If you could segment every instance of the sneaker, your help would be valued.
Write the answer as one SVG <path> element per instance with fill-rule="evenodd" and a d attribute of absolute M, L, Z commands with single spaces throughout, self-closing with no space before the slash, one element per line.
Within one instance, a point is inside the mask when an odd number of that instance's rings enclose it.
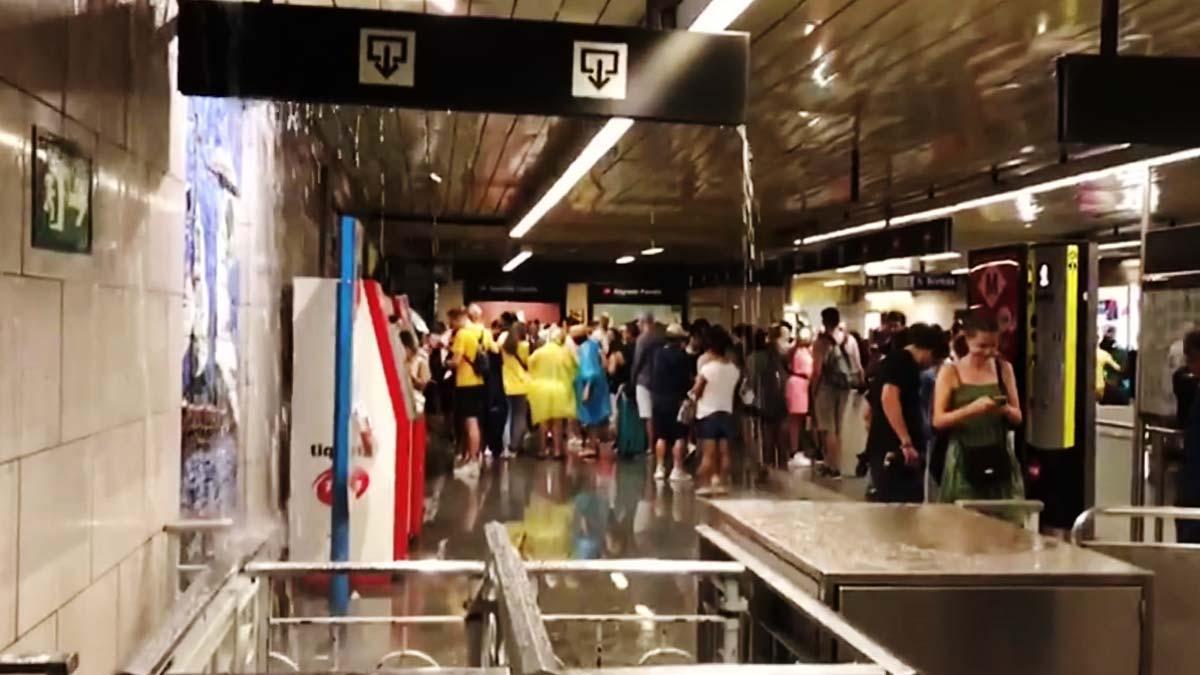
<path fill-rule="evenodd" d="M 810 468 L 814 462 L 802 452 L 794 455 L 788 463 L 788 467 L 794 470 Z"/>
<path fill-rule="evenodd" d="M 654 480 L 659 481 L 665 480 L 667 476 L 666 470 L 664 465 L 658 464 L 655 470 L 654 475 Z"/>
<path fill-rule="evenodd" d="M 710 497 L 716 495 L 716 490 L 715 486 L 709 485 L 711 486 L 703 486 L 696 489 L 695 493 L 697 497 Z"/>
<path fill-rule="evenodd" d="M 509 461 L 517 458 L 517 454 L 511 450 L 507 449 L 501 454 L 501 460 Z"/>
<path fill-rule="evenodd" d="M 671 472 L 669 478 L 669 482 L 678 483 L 688 482 L 692 480 L 691 476 L 680 468 L 675 466 Z"/>
<path fill-rule="evenodd" d="M 837 469 L 833 468 L 826 464 L 822 463 L 817 466 L 816 472 L 819 477 L 834 480 L 840 480 L 842 476 L 841 472 Z"/>
<path fill-rule="evenodd" d="M 714 496 L 721 496 L 728 495 L 730 491 L 728 486 L 725 482 L 718 480 L 714 480 L 710 486 L 711 494 Z"/>

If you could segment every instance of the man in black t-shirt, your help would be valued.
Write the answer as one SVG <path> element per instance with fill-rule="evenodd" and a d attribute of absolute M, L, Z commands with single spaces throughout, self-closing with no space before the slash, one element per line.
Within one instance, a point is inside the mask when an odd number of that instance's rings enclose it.
<path fill-rule="evenodd" d="M 924 324 L 916 324 L 907 329 L 907 345 L 890 353 L 881 363 L 870 392 L 871 420 L 866 449 L 874 491 L 872 500 L 883 502 L 923 502 L 924 432 L 925 425 L 922 412 L 920 374 L 933 363 L 935 351 L 945 338 L 940 329 Z"/>

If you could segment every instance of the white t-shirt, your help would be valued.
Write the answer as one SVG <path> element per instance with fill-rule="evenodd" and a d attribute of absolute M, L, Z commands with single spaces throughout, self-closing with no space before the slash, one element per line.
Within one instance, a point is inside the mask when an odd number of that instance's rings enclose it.
<path fill-rule="evenodd" d="M 696 419 L 701 419 L 718 412 L 725 412 L 732 413 L 735 392 L 740 376 L 740 372 L 736 365 L 730 362 L 713 359 L 704 364 L 699 370 L 699 375 L 703 377 L 705 381 L 704 389 L 697 403 Z"/>

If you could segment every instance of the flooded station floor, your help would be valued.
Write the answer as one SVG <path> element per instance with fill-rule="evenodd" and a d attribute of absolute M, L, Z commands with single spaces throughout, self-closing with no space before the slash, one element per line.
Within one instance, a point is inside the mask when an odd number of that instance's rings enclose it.
<path fill-rule="evenodd" d="M 523 558 L 540 560 L 618 558 L 696 559 L 698 542 L 694 529 L 697 505 L 691 484 L 677 485 L 652 480 L 653 464 L 645 459 L 555 462 L 523 459 L 485 464 L 477 479 L 443 475 L 428 484 L 426 523 L 411 557 L 485 560 L 484 524 L 502 522 Z M 466 634 L 462 624 L 377 625 L 351 626 L 335 658 L 328 626 L 296 626 L 274 636 L 272 650 L 287 653 L 304 672 L 318 669 L 371 670 L 392 654 L 384 666 L 466 666 Z M 542 576 L 538 584 L 539 603 L 544 614 L 589 613 L 640 615 L 697 613 L 698 601 L 696 579 L 681 575 L 629 576 L 617 575 Z M 718 626 L 635 621 L 622 623 L 554 622 L 547 626 L 558 657 L 569 667 L 634 665 L 651 650 L 660 650 L 653 663 L 685 663 L 673 650 L 695 653 L 699 630 L 719 630 Z M 382 586 L 358 586 L 350 610 L 354 616 L 408 616 L 461 614 L 479 583 L 465 578 L 424 576 Z M 277 590 L 276 597 L 286 599 L 285 614 L 315 616 L 328 615 L 323 594 L 292 586 Z"/>

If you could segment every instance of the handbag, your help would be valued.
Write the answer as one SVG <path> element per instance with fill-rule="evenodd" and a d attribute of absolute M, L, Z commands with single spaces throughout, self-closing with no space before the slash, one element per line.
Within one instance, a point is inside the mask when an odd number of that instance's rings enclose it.
<path fill-rule="evenodd" d="M 689 397 L 682 402 L 677 414 L 677 421 L 681 424 L 686 426 L 691 425 L 695 418 L 696 414 L 696 402 L 693 398 Z"/>
<path fill-rule="evenodd" d="M 1012 462 L 1009 451 L 1006 431 L 1004 438 L 998 442 L 977 446 L 962 445 L 962 453 L 963 475 L 969 484 L 975 487 L 986 487 L 1009 481 L 1012 476 Z M 999 382 L 1005 388 L 1003 363 L 997 358 L 995 363 Z"/>

